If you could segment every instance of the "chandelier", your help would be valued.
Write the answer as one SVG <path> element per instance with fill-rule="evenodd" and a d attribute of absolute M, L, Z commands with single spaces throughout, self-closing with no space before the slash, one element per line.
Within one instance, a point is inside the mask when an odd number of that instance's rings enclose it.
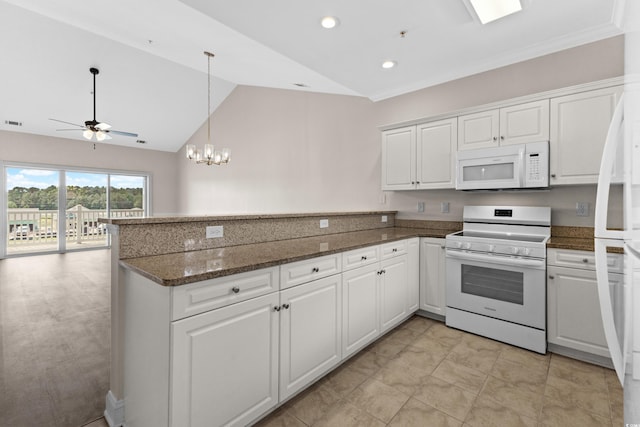
<path fill-rule="evenodd" d="M 186 158 L 193 161 L 197 164 L 216 165 L 227 164 L 230 160 L 230 149 L 226 148 L 222 148 L 221 150 L 216 150 L 213 144 L 211 144 L 210 132 L 211 104 L 211 80 L 210 65 L 211 59 L 215 55 L 205 50 L 204 53 L 208 59 L 208 103 L 207 126 L 207 142 L 202 150 L 198 149 L 195 144 L 186 144 Z"/>

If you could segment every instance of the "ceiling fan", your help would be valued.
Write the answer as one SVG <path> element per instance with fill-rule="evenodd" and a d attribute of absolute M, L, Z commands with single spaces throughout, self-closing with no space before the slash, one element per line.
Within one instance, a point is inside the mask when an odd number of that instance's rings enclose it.
<path fill-rule="evenodd" d="M 139 135 L 135 133 L 113 130 L 109 124 L 102 122 L 98 122 L 96 119 L 96 76 L 100 71 L 96 68 L 91 67 L 89 70 L 93 76 L 93 120 L 84 121 L 84 125 L 80 125 L 60 120 L 50 118 L 50 120 L 71 125 L 79 127 L 76 129 L 57 129 L 57 131 L 76 131 L 83 130 L 83 137 L 90 141 L 94 136 L 97 141 L 112 139 L 109 133 L 125 136 L 134 137 Z"/>

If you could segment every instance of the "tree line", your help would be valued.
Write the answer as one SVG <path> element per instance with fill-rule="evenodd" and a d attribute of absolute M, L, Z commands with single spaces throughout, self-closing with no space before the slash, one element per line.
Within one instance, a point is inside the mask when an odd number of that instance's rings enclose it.
<path fill-rule="evenodd" d="M 53 185 L 43 189 L 32 187 L 28 188 L 24 187 L 14 187 L 8 191 L 8 208 L 36 208 L 42 210 L 54 210 L 58 209 L 58 188 Z M 102 186 L 86 186 L 82 187 L 78 186 L 67 186 L 67 198 L 66 209 L 79 205 L 89 209 L 106 209 L 106 187 Z M 142 188 L 118 188 L 110 187 L 110 205 L 111 209 L 122 209 L 143 208 L 143 193 Z"/>

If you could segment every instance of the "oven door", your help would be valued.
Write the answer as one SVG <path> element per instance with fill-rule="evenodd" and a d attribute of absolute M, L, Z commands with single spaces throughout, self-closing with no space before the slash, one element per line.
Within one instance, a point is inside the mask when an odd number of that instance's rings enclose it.
<path fill-rule="evenodd" d="M 446 254 L 446 306 L 535 328 L 545 330 L 546 320 L 546 263 L 544 259 L 523 258 L 489 253 L 480 253 L 448 248 Z"/>

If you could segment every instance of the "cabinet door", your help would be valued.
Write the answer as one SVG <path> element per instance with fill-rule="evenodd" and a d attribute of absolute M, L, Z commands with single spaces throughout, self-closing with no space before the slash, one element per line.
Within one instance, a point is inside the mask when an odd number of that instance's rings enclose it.
<path fill-rule="evenodd" d="M 415 160 L 416 144 L 416 126 L 410 126 L 402 128 L 385 131 L 382 134 L 382 190 L 402 190 L 415 188 L 416 174 L 416 164 Z"/>
<path fill-rule="evenodd" d="M 593 184 L 597 183 L 603 149 L 612 116 L 622 91 L 621 86 L 585 92 L 551 99 L 550 146 L 550 185 L 569 184 Z M 579 161 L 575 158 L 579 153 Z"/>
<path fill-rule="evenodd" d="M 610 357 L 602 323 L 595 271 L 552 266 L 548 266 L 547 270 L 548 276 L 547 286 L 548 290 L 548 342 L 566 347 L 605 357 Z"/>
<path fill-rule="evenodd" d="M 329 277 L 288 289 L 281 292 L 280 356 L 280 401 L 297 392 L 338 364 L 342 357 L 341 348 L 342 315 L 341 300 L 341 274 Z"/>
<path fill-rule="evenodd" d="M 171 404 L 170 413 L 171 425 L 183 427 L 210 426 L 245 426 L 273 407 L 278 403 L 278 314 L 274 309 L 279 303 L 278 292 L 173 322 L 171 327 L 172 339 Z"/>
<path fill-rule="evenodd" d="M 418 310 L 420 301 L 420 280 L 419 276 L 420 258 L 420 238 L 412 238 L 407 241 L 407 269 L 408 273 L 407 284 L 407 298 L 408 296 L 407 304 L 408 312 L 412 313 Z"/>
<path fill-rule="evenodd" d="M 464 150 L 499 146 L 498 136 L 499 132 L 499 110 L 491 110 L 482 112 L 470 114 L 458 117 L 458 139 L 457 150 Z"/>
<path fill-rule="evenodd" d="M 443 120 L 424 124 L 417 126 L 417 162 L 416 167 L 417 173 L 416 180 L 418 189 L 455 188 L 455 158 L 457 142 L 457 118 Z"/>
<path fill-rule="evenodd" d="M 344 358 L 358 351 L 375 339 L 380 335 L 379 306 L 379 275 L 380 267 L 377 263 L 345 272 L 342 276 L 343 308 L 343 332 L 342 345 Z"/>
<path fill-rule="evenodd" d="M 407 297 L 408 272 L 407 265 L 407 254 L 386 260 L 381 262 L 380 289 L 381 321 L 381 333 L 384 333 L 403 321 L 408 316 Z"/>
<path fill-rule="evenodd" d="M 421 242 L 420 277 L 420 309 L 439 315 L 445 316 L 446 305 L 445 294 L 446 296 L 445 263 L 445 239 L 423 238 Z"/>
<path fill-rule="evenodd" d="M 523 143 L 549 141 L 549 99 L 544 100 L 511 106 L 500 109 L 500 145 L 521 144 Z"/>

